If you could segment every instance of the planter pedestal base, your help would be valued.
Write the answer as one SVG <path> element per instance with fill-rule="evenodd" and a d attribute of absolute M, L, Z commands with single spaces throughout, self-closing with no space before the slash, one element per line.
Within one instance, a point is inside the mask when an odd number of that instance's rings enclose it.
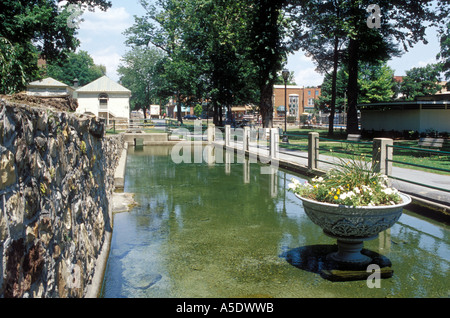
<path fill-rule="evenodd" d="M 363 247 L 363 242 L 347 242 L 338 240 L 337 243 L 338 247 L 338 251 L 327 255 L 327 259 L 340 263 L 360 264 L 362 265 L 369 264 L 372 260 L 371 258 L 365 255 L 361 254 L 361 251 Z"/>
<path fill-rule="evenodd" d="M 343 238 L 332 235 L 324 231 L 326 235 L 331 237 L 337 239 L 338 252 L 331 253 L 327 255 L 327 259 L 338 263 L 360 265 L 367 265 L 373 262 L 371 258 L 361 253 L 364 244 L 363 241 L 375 239 L 377 235 L 367 238 Z"/>

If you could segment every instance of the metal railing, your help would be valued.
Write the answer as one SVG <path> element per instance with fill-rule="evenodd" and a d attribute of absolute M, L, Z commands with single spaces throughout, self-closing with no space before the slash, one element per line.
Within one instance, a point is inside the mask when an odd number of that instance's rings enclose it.
<path fill-rule="evenodd" d="M 438 150 L 418 148 L 414 147 L 410 147 L 397 145 L 387 145 L 387 148 L 407 150 L 409 151 L 422 152 L 434 154 L 440 156 L 449 156 L 449 163 L 450 161 L 450 152 Z M 386 159 L 389 163 L 393 163 L 415 167 L 423 169 L 427 169 L 442 172 L 446 172 L 450 174 L 450 169 L 441 168 L 439 167 L 435 167 L 428 165 L 418 164 L 404 161 L 394 160 L 393 155 Z M 387 174 L 389 178 L 425 187 L 432 189 L 446 192 L 450 193 L 450 188 L 445 188 L 434 186 L 427 184 L 398 177 L 391 174 Z"/>

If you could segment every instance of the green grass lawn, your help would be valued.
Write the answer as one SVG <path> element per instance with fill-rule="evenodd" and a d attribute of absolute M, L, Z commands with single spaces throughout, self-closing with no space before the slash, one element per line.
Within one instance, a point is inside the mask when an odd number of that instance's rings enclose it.
<path fill-rule="evenodd" d="M 361 143 L 351 143 L 345 141 L 346 137 L 345 133 L 338 132 L 331 138 L 327 137 L 328 130 L 312 129 L 314 130 L 298 129 L 288 130 L 289 145 L 284 145 L 280 142 L 280 147 L 307 151 L 308 143 L 307 133 L 313 131 L 319 133 L 319 153 L 345 159 L 359 158 L 363 154 L 367 160 L 371 160 L 372 154 L 372 149 L 371 140 L 362 140 Z M 394 147 L 393 152 L 393 160 L 398 161 L 393 163 L 394 166 L 431 172 L 441 174 L 446 174 L 450 175 L 450 143 L 446 142 L 441 150 L 448 153 L 433 153 L 410 149 L 398 148 Z M 418 145 L 418 140 L 394 140 L 394 146 L 400 146 L 421 149 Z M 447 170 L 448 171 L 440 171 L 427 168 L 428 167 Z M 403 162 L 422 166 L 420 167 L 403 164 Z"/>
<path fill-rule="evenodd" d="M 328 131 L 324 129 L 303 129 L 296 128 L 288 130 L 289 145 L 286 145 L 280 142 L 280 148 L 293 149 L 304 151 L 308 151 L 308 132 L 319 132 L 319 153 L 323 155 L 329 155 L 344 159 L 360 159 L 362 154 L 367 160 L 371 160 L 372 154 L 372 149 L 371 140 L 364 140 L 360 143 L 354 143 L 346 142 L 346 135 L 345 131 L 336 131 L 332 138 L 328 137 Z M 394 166 L 431 172 L 450 175 L 450 154 L 429 153 L 412 149 L 396 148 L 394 146 L 393 153 Z M 418 140 L 395 140 L 394 145 L 403 147 L 418 148 Z M 165 131 L 150 127 L 141 130 L 146 133 L 160 133 Z M 450 143 L 448 140 L 441 150 L 450 153 Z M 125 130 L 116 130 L 114 133 L 111 129 L 106 131 L 107 134 L 119 134 Z M 448 171 L 440 171 L 427 168 L 428 167 L 447 170 Z M 186 121 L 187 129 L 193 122 Z M 402 163 L 407 163 L 419 165 L 421 167 L 408 165 Z"/>

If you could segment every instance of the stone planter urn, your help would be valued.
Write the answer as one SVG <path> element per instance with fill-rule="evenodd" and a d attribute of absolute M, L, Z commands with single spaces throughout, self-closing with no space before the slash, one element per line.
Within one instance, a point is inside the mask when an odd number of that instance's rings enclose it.
<path fill-rule="evenodd" d="M 400 204 L 385 206 L 361 206 L 357 207 L 326 203 L 316 201 L 304 198 L 295 193 L 298 199 L 302 200 L 304 209 L 309 218 L 316 224 L 322 228 L 325 234 L 333 238 L 337 239 L 338 251 L 327 255 L 327 259 L 340 263 L 360 265 L 369 264 L 373 259 L 361 253 L 363 246 L 363 242 L 367 240 L 375 239 L 379 233 L 393 226 L 401 216 L 404 207 L 411 202 L 411 198 L 407 194 L 399 193 L 402 199 Z"/>

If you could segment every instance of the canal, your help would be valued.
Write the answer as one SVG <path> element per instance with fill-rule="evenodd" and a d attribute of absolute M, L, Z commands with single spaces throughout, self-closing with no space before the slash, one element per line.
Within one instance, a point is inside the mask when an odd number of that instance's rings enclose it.
<path fill-rule="evenodd" d="M 103 284 L 102 297 L 108 298 L 209 297 L 225 298 L 246 297 L 272 297 L 277 298 L 308 297 L 450 297 L 450 227 L 406 211 L 392 228 L 380 234 L 379 238 L 364 243 L 365 248 L 388 259 L 394 272 L 392 277 L 381 280 L 379 288 L 370 288 L 365 280 L 334 282 L 323 277 L 320 273 L 322 259 L 316 255 L 319 251 L 334 248 L 336 241 L 324 235 L 321 229 L 310 221 L 303 210 L 301 201 L 287 190 L 291 177 L 303 178 L 281 168 L 274 174 L 261 174 L 261 165 L 254 163 L 174 163 L 170 155 L 170 147 L 157 146 L 140 149 L 129 148 L 125 180 L 125 192 L 134 193 L 138 205 L 129 212 L 115 214 L 110 254 Z"/>

